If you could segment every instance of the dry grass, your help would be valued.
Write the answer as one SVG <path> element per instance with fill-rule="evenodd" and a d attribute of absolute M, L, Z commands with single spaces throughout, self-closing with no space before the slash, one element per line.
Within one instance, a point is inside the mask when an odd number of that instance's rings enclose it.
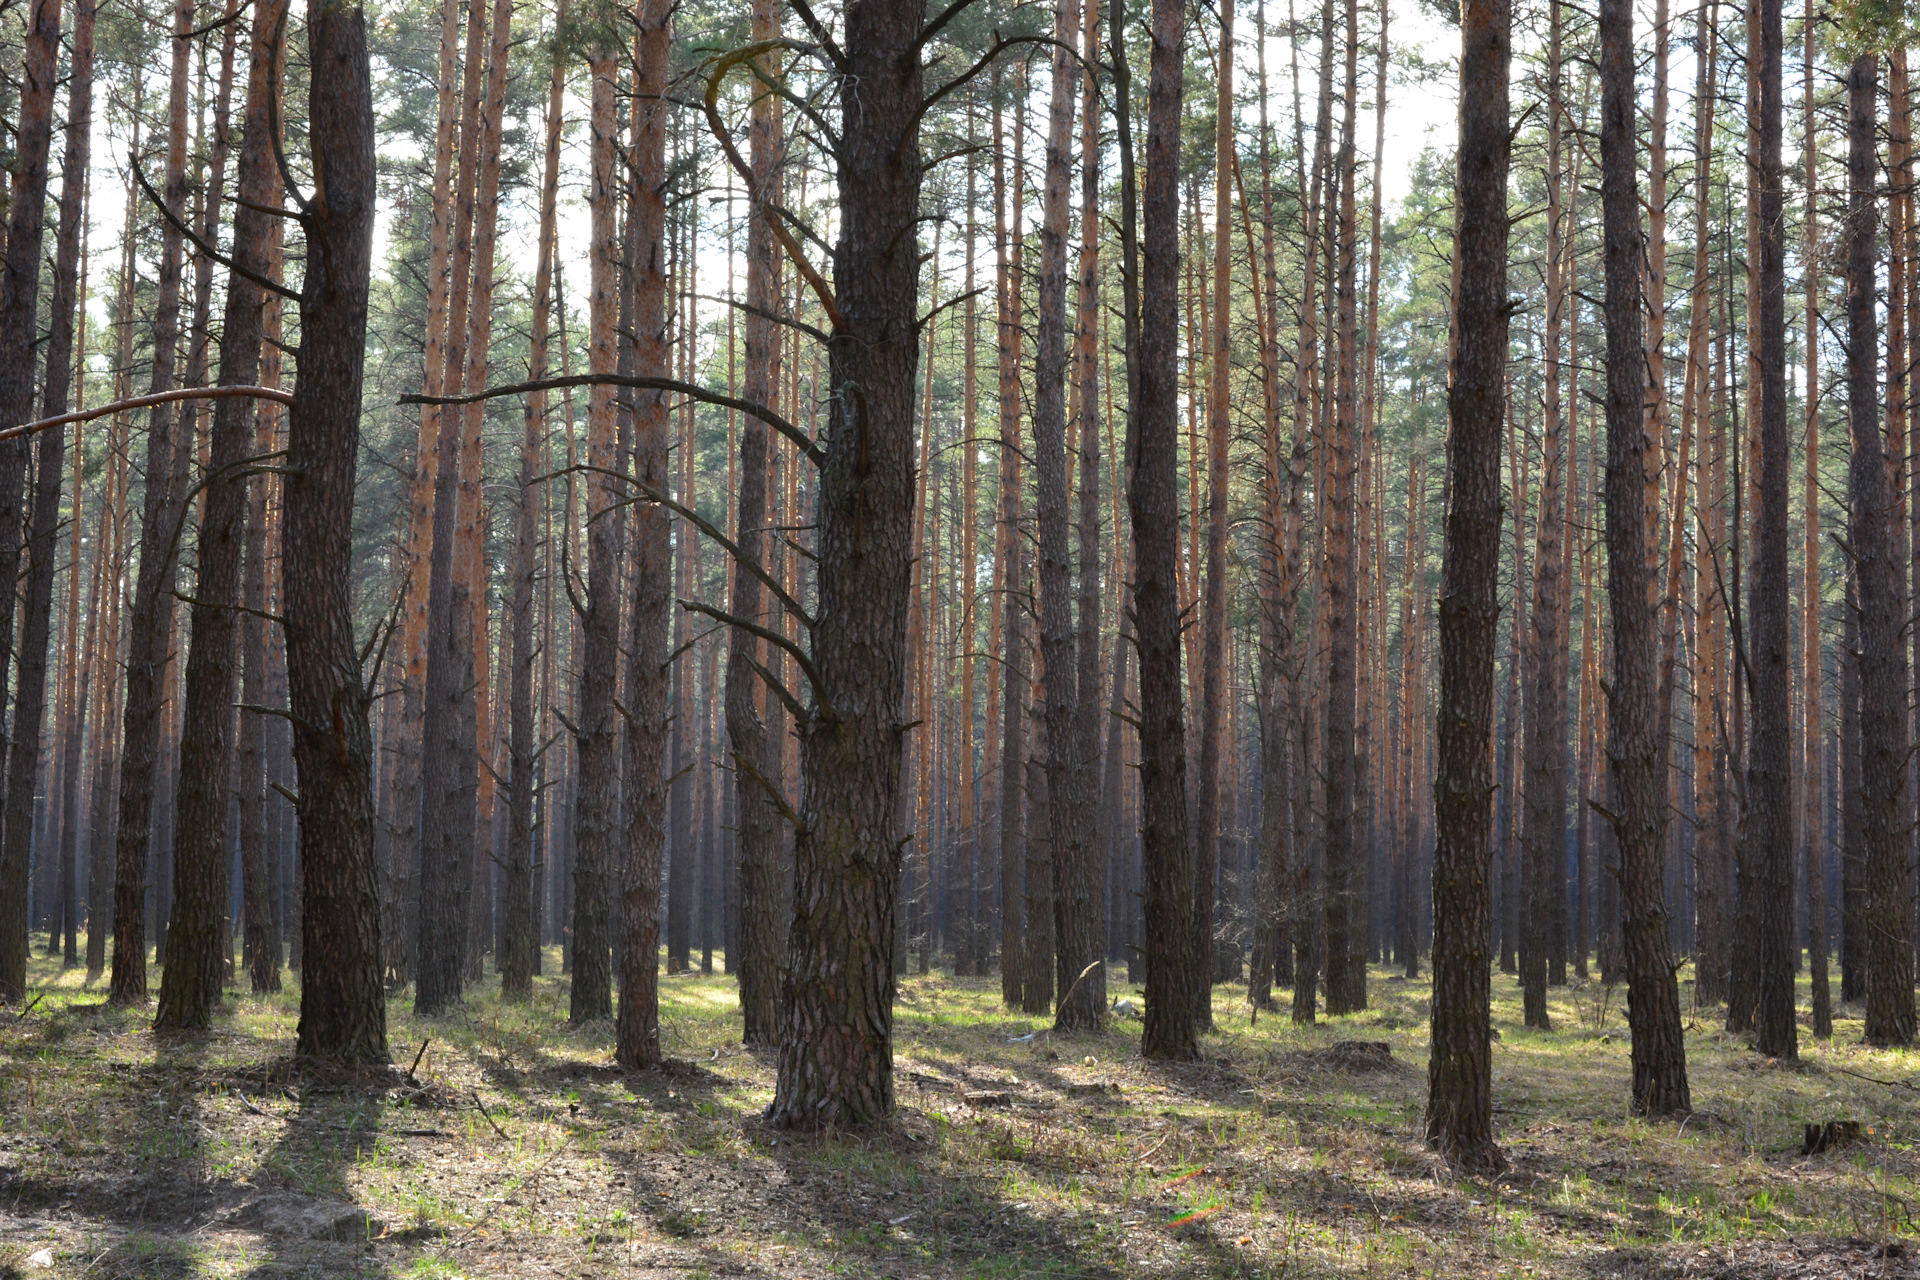
<path fill-rule="evenodd" d="M 1136 1023 L 1116 1022 L 1106 1035 L 1061 1037 L 999 1007 L 997 981 L 914 976 L 903 981 L 897 1021 L 899 1123 L 888 1133 L 801 1138 L 769 1132 L 756 1119 L 771 1096 L 771 1059 L 739 1048 L 732 981 L 721 976 L 663 979 L 668 1069 L 627 1077 L 612 1067 L 610 1027 L 566 1028 L 564 980 L 541 978 L 531 1005 L 502 1008 L 491 979 L 457 1017 L 424 1021 L 393 1005 L 394 1074 L 385 1078 L 300 1079 L 289 1067 L 296 998 L 234 998 L 214 1035 L 158 1040 L 141 1012 L 108 1009 L 76 974 L 35 958 L 41 1001 L 22 1019 L 0 1012 L 0 1275 L 92 1277 L 217 1275 L 1090 1277 L 1591 1275 L 1632 1277 L 1920 1275 L 1898 1242 L 1914 1233 L 1920 1092 L 1897 1084 L 1913 1072 L 1903 1055 L 1865 1050 L 1854 1019 L 1792 1067 L 1759 1060 L 1701 1015 L 1687 1034 L 1698 1117 L 1681 1127 L 1629 1119 L 1621 992 L 1556 990 L 1554 1034 L 1522 1030 L 1513 979 L 1496 975 L 1495 1107 L 1512 1172 L 1494 1182 L 1462 1179 L 1422 1147 L 1426 985 L 1375 973 L 1370 1011 L 1303 1029 L 1270 1015 L 1251 1024 L 1235 990 L 1219 987 L 1205 1063 L 1170 1068 L 1140 1060 Z M 246 1207 L 268 1193 L 364 1207 L 376 1224 L 351 1241 L 301 1240 L 251 1226 Z M 1806 1159 L 1797 1154 L 1802 1124 L 1842 1117 L 1872 1126 L 1868 1145 Z M 1340 1040 L 1387 1041 L 1390 1061 L 1325 1051 Z M 411 1082 L 404 1070 L 424 1038 L 431 1042 Z"/>

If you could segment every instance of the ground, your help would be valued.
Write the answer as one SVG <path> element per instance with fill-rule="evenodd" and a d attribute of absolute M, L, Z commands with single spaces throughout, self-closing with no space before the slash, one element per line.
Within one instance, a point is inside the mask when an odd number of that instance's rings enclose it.
<path fill-rule="evenodd" d="M 1117 1015 L 1105 1034 L 1061 1036 L 1000 1006 L 997 979 L 907 976 L 896 1008 L 898 1123 L 887 1132 L 804 1137 L 770 1131 L 757 1120 L 771 1096 L 772 1057 L 740 1047 L 733 980 L 716 973 L 662 979 L 665 1069 L 627 1076 L 612 1064 L 612 1027 L 569 1029 L 555 951 L 529 1005 L 502 1006 L 492 974 L 452 1018 L 416 1019 L 403 998 L 389 1009 L 395 1067 L 387 1076 L 302 1076 L 290 1061 L 298 996 L 231 996 L 211 1036 L 155 1037 L 148 1010 L 112 1010 L 81 973 L 35 955 L 31 1007 L 0 1013 L 0 1278 L 377 1276 L 425 1277 L 1060 1277 L 1555 1276 L 1657 1278 L 1920 1277 L 1914 1205 L 1920 1198 L 1920 1063 L 1862 1046 L 1857 1009 L 1843 1009 L 1832 1043 L 1804 1041 L 1799 1065 L 1760 1060 L 1704 1009 L 1687 1023 L 1696 1116 L 1683 1125 L 1630 1119 L 1623 993 L 1592 984 L 1554 991 L 1552 1033 L 1524 1030 L 1515 980 L 1495 974 L 1495 1121 L 1511 1170 L 1494 1181 L 1462 1177 L 1422 1145 L 1428 986 L 1374 969 L 1368 1011 L 1303 1028 L 1272 1014 L 1251 1021 L 1242 989 L 1218 986 L 1204 1063 L 1169 1067 L 1140 1060 L 1137 1021 Z M 1802 1157 L 1805 1124 L 1861 1120 L 1864 1143 Z"/>

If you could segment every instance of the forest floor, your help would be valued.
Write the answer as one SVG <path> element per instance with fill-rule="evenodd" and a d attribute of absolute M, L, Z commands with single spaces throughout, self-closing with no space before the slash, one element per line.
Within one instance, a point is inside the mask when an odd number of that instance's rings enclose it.
<path fill-rule="evenodd" d="M 530 1005 L 501 1006 L 492 974 L 455 1017 L 417 1020 L 404 1000 L 390 1007 L 395 1070 L 379 1077 L 302 1078 L 291 1069 L 296 996 L 231 997 L 211 1036 L 156 1038 L 145 1012 L 112 1009 L 73 972 L 35 955 L 35 1002 L 23 1016 L 0 1010 L 0 1277 L 360 1276 L 903 1277 L 1578 1276 L 1619 1280 L 1919 1276 L 1920 1062 L 1863 1047 L 1855 1008 L 1796 1065 L 1758 1059 L 1704 1010 L 1687 1024 L 1695 1117 L 1682 1126 L 1629 1119 L 1624 993 L 1593 985 L 1553 991 L 1553 1033 L 1524 1030 L 1515 980 L 1495 975 L 1495 1121 L 1512 1170 L 1495 1180 L 1461 1178 L 1422 1146 L 1428 986 L 1374 970 L 1369 1011 L 1303 1028 L 1270 1014 L 1250 1023 L 1242 990 L 1219 986 L 1203 1063 L 1170 1067 L 1139 1059 L 1136 1021 L 1116 1018 L 1107 1034 L 1064 1036 L 1002 1008 L 996 979 L 908 976 L 896 1007 L 898 1123 L 884 1135 L 801 1137 L 769 1131 L 757 1119 L 772 1095 L 772 1056 L 740 1048 L 733 980 L 720 975 L 662 978 L 666 1068 L 627 1076 L 612 1065 L 612 1027 L 567 1028 L 565 980 L 544 976 Z M 1802 1125 L 1842 1119 L 1867 1126 L 1863 1144 L 1802 1157 Z"/>

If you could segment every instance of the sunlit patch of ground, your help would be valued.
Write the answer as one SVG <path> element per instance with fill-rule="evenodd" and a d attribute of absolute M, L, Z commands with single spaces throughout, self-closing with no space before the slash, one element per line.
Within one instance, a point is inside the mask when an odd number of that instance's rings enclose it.
<path fill-rule="evenodd" d="M 733 981 L 723 975 L 663 977 L 665 1069 L 628 1076 L 613 1067 L 611 1026 L 569 1029 L 558 954 L 550 951 L 530 1004 L 502 1007 L 491 975 L 455 1017 L 414 1019 L 408 995 L 389 1008 L 396 1070 L 385 1078 L 299 1077 L 289 1063 L 298 993 L 231 997 L 213 1035 L 155 1038 L 147 1011 L 114 1009 L 75 972 L 35 955 L 32 1009 L 0 1012 L 0 1274 L 77 1278 L 184 1275 L 961 1277 L 1438 1276 L 1750 1277 L 1920 1276 L 1911 1251 L 1920 1111 L 1920 1073 L 1905 1055 L 1864 1049 L 1855 1009 L 1829 1045 L 1804 1040 L 1801 1065 L 1762 1062 L 1703 1010 L 1687 1024 L 1696 1117 L 1682 1126 L 1629 1119 L 1624 993 L 1589 985 L 1553 992 L 1553 1033 L 1524 1030 L 1514 979 L 1494 977 L 1496 1121 L 1512 1170 L 1497 1180 L 1464 1179 L 1423 1148 L 1427 985 L 1374 970 L 1369 1011 L 1303 1028 L 1270 1013 L 1252 1022 L 1240 990 L 1219 986 L 1203 1063 L 1166 1067 L 1137 1057 L 1138 1022 L 1117 1019 L 1106 1034 L 1053 1037 L 1044 1022 L 1002 1009 L 997 979 L 906 976 L 897 1010 L 898 1123 L 887 1133 L 794 1138 L 757 1122 L 772 1093 L 772 1057 L 740 1048 Z M 1803 1124 L 1857 1118 L 1873 1131 L 1867 1144 L 1811 1158 L 1798 1154 Z M 1387 1043 L 1389 1051 L 1327 1052 L 1352 1039 Z M 289 1229 L 329 1221 L 324 1240 Z"/>

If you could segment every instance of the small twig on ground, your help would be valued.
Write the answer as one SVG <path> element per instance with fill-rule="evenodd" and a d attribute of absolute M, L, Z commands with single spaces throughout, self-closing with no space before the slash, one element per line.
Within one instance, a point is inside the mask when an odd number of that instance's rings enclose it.
<path fill-rule="evenodd" d="M 1889 1087 L 1896 1087 L 1920 1091 L 1920 1084 L 1911 1081 L 1889 1080 L 1863 1074 L 1834 1064 L 1831 1069 L 1855 1078 Z"/>
<path fill-rule="evenodd" d="M 16 1023 L 24 1021 L 26 1017 L 41 1001 L 44 997 L 44 992 L 38 993 L 14 1015 Z"/>
<path fill-rule="evenodd" d="M 481 1102 L 476 1088 L 470 1091 L 474 1102 L 475 1108 L 500 1137 L 504 1141 L 510 1141 L 509 1135 L 496 1123 L 488 1113 Z"/>
<path fill-rule="evenodd" d="M 430 1037 L 424 1039 L 420 1048 L 407 1073 L 407 1078 L 410 1082 L 415 1080 L 415 1073 L 431 1041 Z"/>

